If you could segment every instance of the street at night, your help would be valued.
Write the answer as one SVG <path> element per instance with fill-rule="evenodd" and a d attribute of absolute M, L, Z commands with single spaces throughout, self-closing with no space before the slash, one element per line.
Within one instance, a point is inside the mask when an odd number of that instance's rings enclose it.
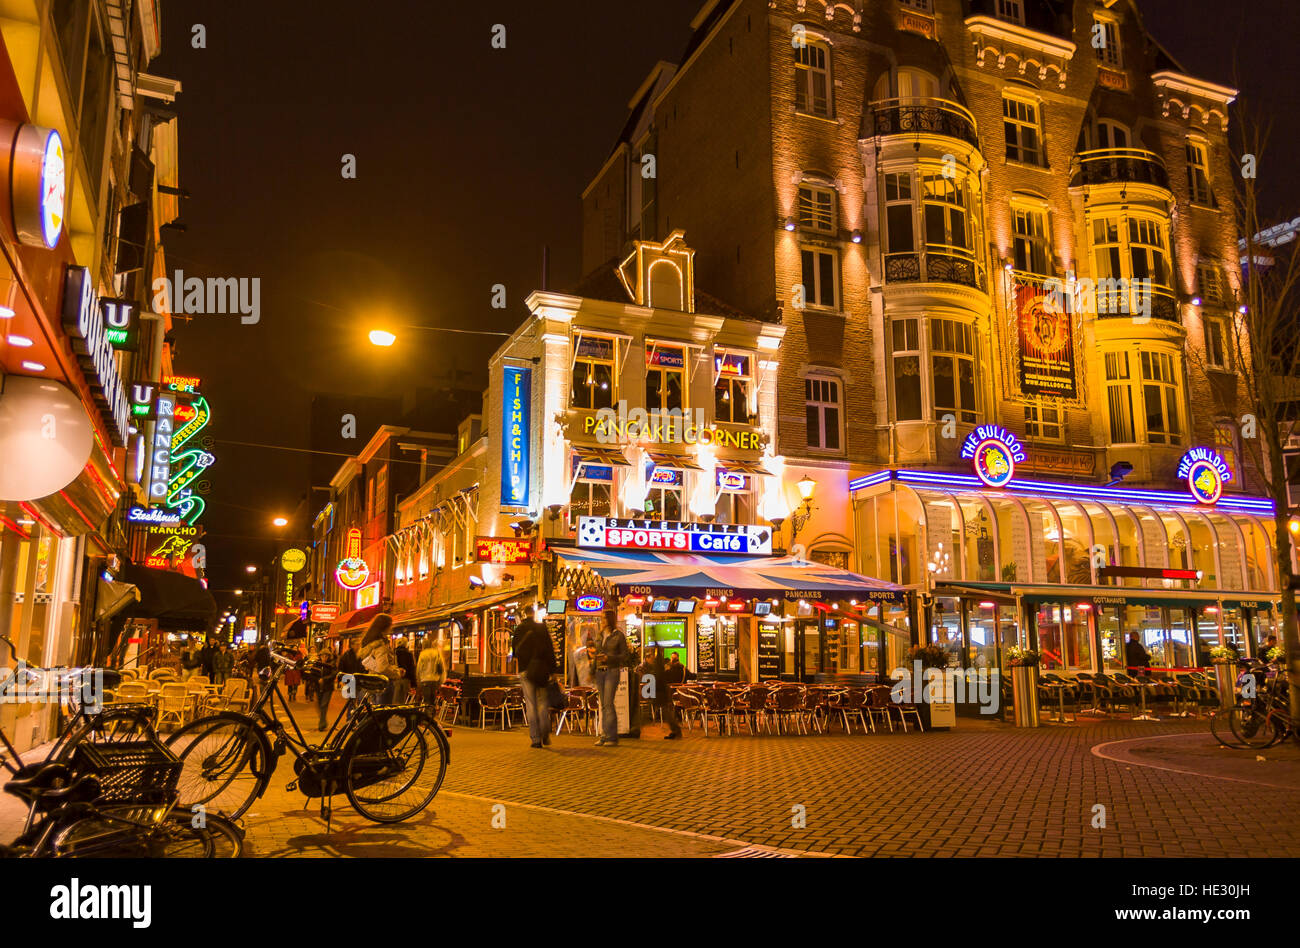
<path fill-rule="evenodd" d="M 1278 860 L 1300 858 L 1300 253 L 1300 106 L 1288 59 L 1300 9 L 1283 0 L 706 0 L 355 4 L 318 0 L 12 0 L 0 4 L 0 138 L 10 149 L 0 225 L 0 878 L 20 921 L 163 932 L 225 916 L 216 893 L 313 892 L 325 912 L 296 926 L 348 934 L 328 908 L 339 882 L 390 927 L 424 899 L 477 927 L 498 911 L 551 912 L 555 898 L 501 889 L 503 859 L 582 867 L 595 919 L 667 913 L 669 931 L 725 930 L 757 893 L 842 888 L 850 858 L 872 931 L 913 918 L 912 891 L 973 916 L 1118 926 L 1189 922 L 1227 934 L 1287 913 Z M 732 865 L 702 901 L 687 859 L 783 859 Z M 414 860 L 455 858 L 456 875 L 411 876 Z"/>

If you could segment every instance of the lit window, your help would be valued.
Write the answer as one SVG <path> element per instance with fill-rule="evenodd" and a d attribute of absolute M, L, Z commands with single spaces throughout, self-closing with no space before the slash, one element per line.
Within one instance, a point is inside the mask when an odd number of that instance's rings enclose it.
<path fill-rule="evenodd" d="M 1023 273 L 1049 276 L 1048 263 L 1048 243 L 1046 234 L 1045 213 L 1040 210 L 1013 206 L 1014 228 L 1014 269 Z"/>
<path fill-rule="evenodd" d="M 750 410 L 750 399 L 753 383 L 751 356 L 746 354 L 731 352 L 719 352 L 715 357 L 715 420 L 719 422 L 746 424 L 752 423 L 753 419 Z"/>
<path fill-rule="evenodd" d="M 802 278 L 806 305 L 829 309 L 837 309 L 837 288 L 838 264 L 836 252 L 830 250 L 803 248 L 801 252 Z"/>
<path fill-rule="evenodd" d="M 796 72 L 796 109 L 807 114 L 828 117 L 832 114 L 830 72 L 831 49 L 824 43 L 809 41 L 794 49 Z"/>
<path fill-rule="evenodd" d="M 892 324 L 892 350 L 895 402 L 895 419 L 899 421 L 920 420 L 923 416 L 923 404 L 920 368 L 920 347 L 918 319 L 895 319 Z"/>
<path fill-rule="evenodd" d="M 646 348 L 646 409 L 652 411 L 684 410 L 686 406 L 686 391 L 685 378 L 686 352 L 684 347 L 651 342 Z"/>
<path fill-rule="evenodd" d="M 611 500 L 613 481 L 612 469 L 608 467 L 580 463 L 575 457 L 574 470 L 576 475 L 570 497 L 569 514 L 571 523 L 577 523 L 577 518 L 582 516 L 605 517 L 613 515 Z"/>
<path fill-rule="evenodd" d="M 1037 103 L 1010 96 L 1004 96 L 1003 101 L 1006 160 L 1035 165 L 1045 165 L 1041 141 L 1040 112 Z"/>
<path fill-rule="evenodd" d="M 975 343 L 973 330 L 970 325 L 947 319 L 930 319 L 930 338 L 934 412 L 936 419 L 951 413 L 962 423 L 974 423 L 977 419 L 975 376 Z"/>
<path fill-rule="evenodd" d="M 1063 441 L 1063 433 L 1062 414 L 1060 408 L 1035 405 L 1025 405 L 1024 409 L 1025 431 L 1027 437 L 1051 441 Z"/>
<path fill-rule="evenodd" d="M 1106 352 L 1105 357 L 1106 382 L 1111 438 L 1112 444 L 1126 444 L 1135 442 L 1132 406 L 1131 375 L 1129 365 L 1129 354 L 1125 352 Z"/>
<path fill-rule="evenodd" d="M 1229 354 L 1227 328 L 1225 322 L 1221 317 L 1213 316 L 1205 316 L 1203 321 L 1205 337 L 1206 362 L 1209 367 L 1224 370 L 1229 369 Z"/>
<path fill-rule="evenodd" d="M 589 409 L 611 408 L 615 401 L 615 342 L 612 338 L 580 334 L 575 337 L 575 357 L 572 374 L 571 399 L 573 407 Z"/>
<path fill-rule="evenodd" d="M 820 232 L 831 233 L 835 231 L 835 192 L 828 188 L 804 185 L 798 189 L 798 223 L 801 228 Z"/>
<path fill-rule="evenodd" d="M 926 247 L 927 251 L 947 253 L 956 250 L 968 255 L 971 245 L 966 191 L 961 180 L 940 174 L 924 176 L 923 211 Z"/>
<path fill-rule="evenodd" d="M 1000 19 L 1012 22 L 1017 24 L 1024 25 L 1024 13 L 1023 0 L 996 0 L 996 16 Z"/>
<path fill-rule="evenodd" d="M 1191 203 L 1207 207 L 1214 207 L 1214 199 L 1210 184 L 1207 145 L 1194 141 L 1188 141 L 1185 146 L 1187 180 Z"/>
<path fill-rule="evenodd" d="M 1197 265 L 1197 289 L 1203 303 L 1222 304 L 1226 302 L 1228 298 L 1225 289 L 1223 273 L 1220 267 L 1211 263 L 1202 263 Z"/>
<path fill-rule="evenodd" d="M 1146 415 L 1146 431 L 1148 443 L 1156 444 L 1177 444 L 1180 440 L 1180 430 L 1177 400 L 1177 378 L 1173 358 L 1169 353 L 1142 351 L 1141 356 L 1143 379 L 1143 399 Z"/>
<path fill-rule="evenodd" d="M 1170 280 L 1168 258 L 1168 224 L 1155 218 L 1115 215 L 1094 218 L 1092 227 L 1094 274 L 1095 279 L 1149 279 L 1156 285 L 1167 288 Z M 1098 299 L 1098 309 L 1102 309 L 1102 301 Z"/>
<path fill-rule="evenodd" d="M 805 379 L 807 436 L 807 447 L 829 450 L 842 450 L 842 415 L 840 382 L 836 379 L 821 377 L 809 377 Z"/>
<path fill-rule="evenodd" d="M 644 512 L 652 519 L 660 520 L 679 521 L 683 519 L 683 471 L 668 468 L 654 467 L 648 477 L 650 483 L 644 506 Z"/>
<path fill-rule="evenodd" d="M 745 475 L 730 475 L 720 469 L 716 475 L 718 482 L 714 514 L 716 523 L 731 524 L 745 524 L 755 522 L 754 497 L 752 490 L 752 477 Z"/>
<path fill-rule="evenodd" d="M 884 189 L 886 205 L 887 244 L 889 253 L 911 253 L 915 251 L 913 190 L 911 173 L 889 173 L 884 176 Z"/>
<path fill-rule="evenodd" d="M 1118 69 L 1122 64 L 1118 25 L 1114 20 L 1099 16 L 1095 18 L 1092 43 L 1098 59 L 1103 65 Z"/>
<path fill-rule="evenodd" d="M 1233 486 L 1240 486 L 1241 478 L 1238 466 L 1238 436 L 1236 424 L 1231 420 L 1223 420 L 1215 422 L 1214 448 L 1223 457 L 1233 477 L 1229 483 Z"/>

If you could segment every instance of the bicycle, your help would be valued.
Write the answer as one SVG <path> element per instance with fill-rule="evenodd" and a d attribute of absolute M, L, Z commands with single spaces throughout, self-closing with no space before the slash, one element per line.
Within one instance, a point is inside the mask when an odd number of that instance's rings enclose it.
<path fill-rule="evenodd" d="M 309 744 L 279 686 L 288 669 L 303 666 L 297 651 L 282 651 L 284 643 L 272 643 L 271 655 L 276 667 L 247 713 L 225 711 L 195 720 L 174 733 L 167 743 L 183 764 L 177 787 L 182 807 L 202 806 L 238 820 L 265 792 L 283 754 L 293 755 L 295 778 L 286 788 L 301 790 L 308 799 L 320 797 L 322 816 L 330 826 L 333 796 L 342 791 L 357 812 L 375 823 L 396 823 L 419 814 L 432 800 L 440 788 L 451 756 L 446 731 L 418 705 L 375 706 L 371 697 L 389 686 L 384 676 L 364 674 L 338 676 L 355 690 L 318 744 Z M 276 714 L 276 700 L 293 728 L 292 734 Z"/>
<path fill-rule="evenodd" d="M 1210 717 L 1211 734 L 1224 746 L 1236 749 L 1264 749 L 1290 736 L 1300 743 L 1300 733 L 1295 728 L 1290 715 L 1288 682 L 1285 672 L 1280 672 L 1271 680 L 1266 681 L 1264 668 L 1252 667 L 1239 676 L 1238 682 L 1244 677 L 1252 677 L 1258 685 L 1253 699 L 1241 699 L 1223 714 L 1217 712 Z M 1228 741 L 1222 732 L 1225 723 L 1234 740 Z"/>

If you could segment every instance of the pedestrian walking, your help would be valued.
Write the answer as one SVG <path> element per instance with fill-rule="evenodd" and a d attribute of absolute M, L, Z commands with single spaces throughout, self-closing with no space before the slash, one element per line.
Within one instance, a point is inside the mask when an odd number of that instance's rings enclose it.
<path fill-rule="evenodd" d="M 315 678 L 316 702 L 319 715 L 317 729 L 323 733 L 329 729 L 328 712 L 338 671 L 338 663 L 333 650 L 326 645 L 322 645 L 317 651 L 315 660 L 316 672 Z"/>
<path fill-rule="evenodd" d="M 405 639 L 401 639 L 394 650 L 397 665 L 403 672 L 403 678 L 397 689 L 397 701 L 404 701 L 408 696 L 408 692 L 417 686 L 417 671 L 415 658 L 406 643 Z"/>
<path fill-rule="evenodd" d="M 302 677 L 301 673 L 297 667 L 293 666 L 286 669 L 283 679 L 286 688 L 289 702 L 295 702 L 297 699 L 297 692 L 302 682 Z"/>
<path fill-rule="evenodd" d="M 602 734 L 596 742 L 597 746 L 617 746 L 619 730 L 615 700 L 623 668 L 627 665 L 630 652 L 626 637 L 618 626 L 616 613 L 613 609 L 604 611 L 604 625 L 597 639 L 589 638 L 587 644 L 593 663 L 599 698 Z"/>
<path fill-rule="evenodd" d="M 415 677 L 424 705 L 432 710 L 436 705 L 437 690 L 445 680 L 447 672 L 440 641 L 431 633 L 426 635 L 418 659 Z"/>
<path fill-rule="evenodd" d="M 390 681 L 382 696 L 382 704 L 394 704 L 404 674 L 397 662 L 394 649 L 389 638 L 393 617 L 387 613 L 379 613 L 373 618 L 362 639 L 357 655 L 364 669 L 371 674 L 383 675 Z"/>
<path fill-rule="evenodd" d="M 222 687 L 233 674 L 235 665 L 235 656 L 226 643 L 222 641 L 214 652 L 211 658 L 212 675 L 211 673 L 212 684 Z"/>
<path fill-rule="evenodd" d="M 521 671 L 520 680 L 523 691 L 532 747 L 541 748 L 550 744 L 550 719 L 549 684 L 558 664 L 549 632 L 545 625 L 530 618 L 521 622 L 517 628 L 518 635 L 514 653 Z"/>
<path fill-rule="evenodd" d="M 210 640 L 206 640 L 199 653 L 201 674 L 208 677 L 210 681 L 215 682 L 215 678 L 214 657 L 219 649 Z"/>

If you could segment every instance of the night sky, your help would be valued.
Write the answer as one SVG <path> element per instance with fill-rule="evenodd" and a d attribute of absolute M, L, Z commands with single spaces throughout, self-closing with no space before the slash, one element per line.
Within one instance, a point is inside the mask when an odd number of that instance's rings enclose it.
<path fill-rule="evenodd" d="M 167 236 L 168 265 L 190 276 L 261 277 L 261 321 L 243 326 L 237 316 L 202 316 L 177 324 L 177 373 L 200 376 L 213 410 L 214 464 L 207 516 L 210 585 L 220 591 L 244 582 L 243 564 L 266 561 L 273 549 L 271 517 L 291 514 L 308 485 L 307 454 L 234 443 L 307 448 L 309 398 L 315 393 L 393 395 L 459 367 L 483 384 L 486 359 L 501 339 L 399 329 L 410 324 L 510 331 L 527 315 L 522 300 L 540 284 L 543 246 L 550 247 L 550 287 L 564 288 L 578 278 L 580 193 L 607 156 L 626 115 L 626 102 L 658 59 L 677 61 L 702 0 L 657 0 L 653 3 L 515 0 L 468 4 L 419 0 L 164 0 L 163 53 L 148 71 L 179 79 L 180 185 L 193 196 L 181 204 L 186 233 Z M 1260 179 L 1286 168 L 1268 187 L 1268 197 L 1295 216 L 1300 194 L 1297 86 L 1292 70 L 1300 17 L 1293 0 L 1142 0 L 1146 27 L 1193 76 L 1240 87 L 1256 106 L 1280 115 Z M 368 330 L 383 324 L 400 335 L 393 349 L 376 349 L 365 340 Z M 491 287 L 506 285 L 509 308 L 490 308 Z M 505 50 L 491 48 L 491 30 L 499 22 L 508 30 Z M 341 177 L 342 155 L 356 155 L 357 179 Z M 206 27 L 206 49 L 191 48 L 194 23 Z"/>

